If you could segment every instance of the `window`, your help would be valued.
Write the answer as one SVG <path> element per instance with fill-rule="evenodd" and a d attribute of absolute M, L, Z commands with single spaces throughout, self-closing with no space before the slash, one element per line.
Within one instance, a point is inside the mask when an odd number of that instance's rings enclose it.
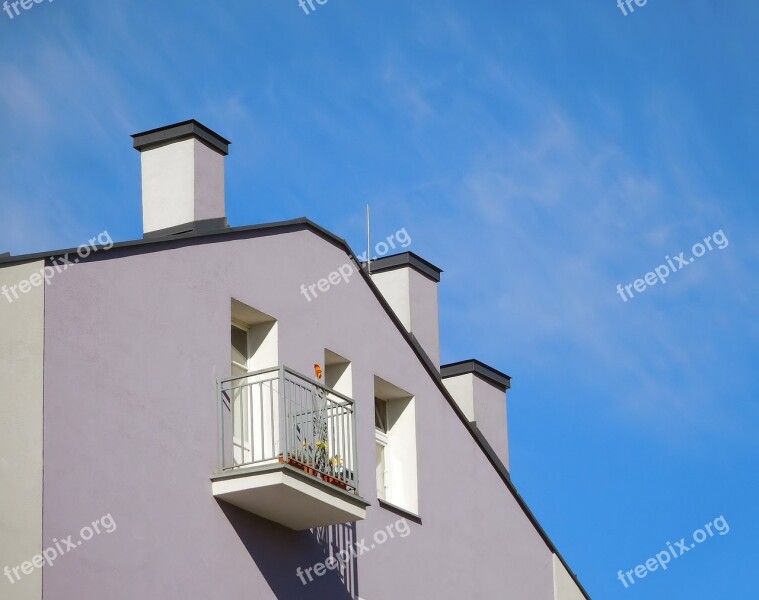
<path fill-rule="evenodd" d="M 231 342 L 231 376 L 235 379 L 231 387 L 232 413 L 233 456 L 235 465 L 247 464 L 275 456 L 278 451 L 278 441 L 275 435 L 278 424 L 277 405 L 271 400 L 278 390 L 276 371 L 251 375 L 247 374 L 278 367 L 277 322 L 272 317 L 233 299 L 232 303 Z"/>
<path fill-rule="evenodd" d="M 415 399 L 411 394 L 380 378 L 375 377 L 374 411 L 375 415 L 375 460 L 377 491 L 378 498 L 414 513 L 418 513 L 417 464 L 415 414 Z"/>
<path fill-rule="evenodd" d="M 352 375 L 351 362 L 347 359 L 325 348 L 324 357 L 324 384 L 328 387 L 348 397 L 352 397 Z"/>
<path fill-rule="evenodd" d="M 375 430 L 376 452 L 376 481 L 378 498 L 387 500 L 387 485 L 389 478 L 387 471 L 387 462 L 385 458 L 385 450 L 388 444 L 387 411 L 387 403 L 379 398 L 375 397 L 374 401 L 375 409 Z"/>
<path fill-rule="evenodd" d="M 328 349 L 324 349 L 324 367 L 323 382 L 326 387 L 334 391 L 327 394 L 327 409 L 325 413 L 327 424 L 327 451 L 331 470 L 331 474 L 348 482 L 355 482 L 356 454 L 354 428 L 355 418 L 353 397 L 352 374 L 352 366 L 350 360 Z"/>
<path fill-rule="evenodd" d="M 233 323 L 231 329 L 232 361 L 232 376 L 237 376 L 246 373 L 248 369 L 249 350 L 248 343 L 248 327 L 237 323 Z"/>
<path fill-rule="evenodd" d="M 232 409 L 234 460 L 236 464 L 244 463 L 251 456 L 250 429 L 250 418 L 246 418 L 245 411 L 250 415 L 250 387 L 245 385 L 246 379 L 238 379 L 233 388 Z M 249 356 L 249 330 L 245 325 L 233 322 L 231 329 L 231 375 L 236 378 L 245 376 L 248 372 Z"/>
<path fill-rule="evenodd" d="M 232 318 L 232 336 L 233 362 L 237 359 L 240 365 L 244 365 L 247 372 L 256 371 L 278 366 L 278 329 L 276 319 L 258 310 L 233 299 L 231 308 Z"/>

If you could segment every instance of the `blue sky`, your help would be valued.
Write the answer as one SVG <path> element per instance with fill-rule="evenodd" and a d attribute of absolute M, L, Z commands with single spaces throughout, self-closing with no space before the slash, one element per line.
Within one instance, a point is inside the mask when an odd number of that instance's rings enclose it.
<path fill-rule="evenodd" d="M 347 239 L 358 252 L 364 247 L 364 203 L 371 202 L 377 239 L 405 227 L 413 241 L 411 249 L 445 270 L 440 287 L 442 360 L 476 357 L 513 376 L 509 408 L 512 479 L 594 598 L 746 598 L 754 588 L 757 487 L 756 326 L 759 121 L 759 5 L 750 0 L 652 1 L 625 17 L 612 0 L 523 2 L 486 0 L 363 1 L 331 0 L 307 16 L 294 0 L 202 2 L 185 0 L 60 0 L 36 5 L 12 20 L 0 12 L 0 250 L 16 254 L 77 245 L 105 229 L 118 241 L 141 238 L 139 159 L 129 134 L 194 117 L 233 141 L 227 164 L 228 217 L 234 226 L 306 216 Z M 723 514 L 731 529 L 626 590 L 615 577 Z M 615 291 L 720 229 L 730 241 L 624 303 Z"/>

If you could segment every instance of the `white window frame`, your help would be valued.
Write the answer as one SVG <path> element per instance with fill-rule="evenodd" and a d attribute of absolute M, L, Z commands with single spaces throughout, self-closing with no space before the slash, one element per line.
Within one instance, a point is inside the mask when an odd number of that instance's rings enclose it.
<path fill-rule="evenodd" d="M 253 425 L 249 422 L 246 424 L 242 424 L 239 437 L 235 431 L 232 432 L 233 438 L 234 457 L 233 458 L 236 464 L 244 463 L 246 456 L 252 456 L 252 446 L 250 433 Z M 245 364 L 235 360 L 234 354 L 231 357 L 231 376 L 236 378 L 235 368 L 242 369 L 244 373 L 248 373 L 251 353 L 250 342 L 250 327 L 234 319 L 233 318 L 231 326 L 244 332 L 246 341 L 246 351 Z M 233 405 L 236 400 L 241 403 L 245 401 L 244 397 L 241 395 L 233 399 Z M 245 437 L 246 425 L 249 434 Z M 240 415 L 242 415 L 242 406 L 239 407 Z M 250 420 L 250 411 L 248 414 Z M 234 412 L 234 405 L 232 409 Z"/>

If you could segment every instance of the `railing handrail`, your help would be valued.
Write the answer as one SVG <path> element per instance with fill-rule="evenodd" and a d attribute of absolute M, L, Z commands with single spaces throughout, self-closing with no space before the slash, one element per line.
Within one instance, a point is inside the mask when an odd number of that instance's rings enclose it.
<path fill-rule="evenodd" d="M 354 400 L 347 396 L 297 371 L 286 366 L 282 366 L 285 372 L 295 376 L 323 390 L 332 396 L 336 396 L 350 405 L 355 404 Z M 220 379 L 217 381 L 220 385 L 234 381 L 251 377 L 271 372 L 278 372 L 281 366 L 276 366 L 246 373 L 238 376 Z"/>
<path fill-rule="evenodd" d="M 333 389 L 286 366 L 284 366 L 285 372 L 294 375 L 299 378 L 306 381 L 311 384 L 322 389 L 330 395 L 336 396 L 350 405 L 354 405 L 354 400 L 347 396 Z"/>
<path fill-rule="evenodd" d="M 254 376 L 270 372 L 278 372 L 280 368 L 279 366 L 275 367 L 272 367 L 249 372 L 242 375 L 226 378 L 218 379 L 218 383 L 221 384 L 227 383 L 235 380 L 248 378 Z"/>

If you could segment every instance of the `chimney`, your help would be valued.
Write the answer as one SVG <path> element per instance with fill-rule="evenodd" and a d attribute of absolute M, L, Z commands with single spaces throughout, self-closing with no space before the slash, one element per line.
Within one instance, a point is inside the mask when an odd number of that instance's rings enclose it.
<path fill-rule="evenodd" d="M 439 369 L 440 358 L 437 284 L 440 280 L 441 270 L 412 252 L 387 256 L 371 261 L 370 267 L 372 279 L 405 327 L 417 340 L 430 358 L 436 369 Z"/>
<path fill-rule="evenodd" d="M 444 385 L 475 429 L 503 464 L 508 472 L 509 466 L 509 459 L 506 392 L 511 386 L 509 376 L 477 360 L 472 359 L 442 366 L 440 370 Z"/>
<path fill-rule="evenodd" d="M 227 154 L 230 142 L 195 120 L 191 120 L 132 135 L 134 148 L 141 152 L 143 226 L 144 238 L 192 232 L 199 232 L 226 228 L 224 158 Z"/>

